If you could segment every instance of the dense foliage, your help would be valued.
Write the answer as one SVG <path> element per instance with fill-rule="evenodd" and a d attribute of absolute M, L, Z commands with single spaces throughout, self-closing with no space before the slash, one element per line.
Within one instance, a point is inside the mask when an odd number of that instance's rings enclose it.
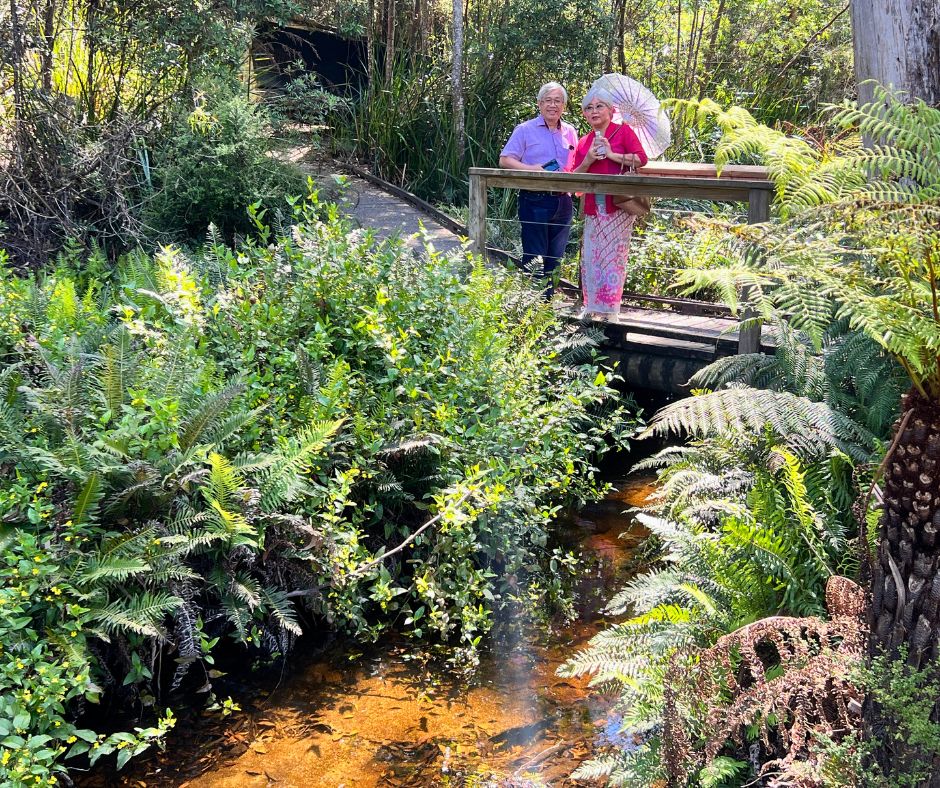
<path fill-rule="evenodd" d="M 187 184 L 193 189 L 221 188 L 210 180 L 221 168 L 233 182 L 260 174 L 257 157 L 246 162 L 238 149 L 228 153 L 218 132 L 209 136 L 207 125 L 191 129 L 188 146 L 177 139 L 194 110 L 203 108 L 203 121 L 235 94 L 246 95 L 238 75 L 245 62 L 256 19 L 280 18 L 295 6 L 286 0 L 237 0 L 233 2 L 169 2 L 160 4 L 103 0 L 50 0 L 42 3 L 6 3 L 0 11 L 0 71 L 5 89 L 0 106 L 0 219 L 4 224 L 2 245 L 18 263 L 41 264 L 70 237 L 92 237 L 115 254 L 152 237 L 142 209 L 162 187 L 174 189 L 178 171 L 191 175 L 208 168 L 207 185 Z M 235 120 L 231 102 L 217 123 L 229 129 Z M 203 217 L 194 214 L 182 223 L 187 229 Z M 249 139 L 242 144 L 249 149 L 265 142 Z M 266 186 L 263 178 L 251 186 L 255 191 Z M 251 130 L 242 117 L 241 136 Z M 231 217 L 221 216 L 219 222 L 228 226 Z M 210 139 L 199 143 L 197 130 Z"/>
<path fill-rule="evenodd" d="M 269 114 L 263 106 L 238 95 L 227 97 L 223 94 L 203 99 L 189 116 L 178 120 L 170 130 L 155 157 L 142 216 L 148 235 L 155 239 L 184 241 L 200 238 L 211 223 L 228 239 L 236 232 L 245 233 L 253 228 L 245 206 L 257 203 L 279 206 L 285 194 L 298 194 L 304 191 L 303 178 L 297 171 L 270 155 L 272 146 Z"/>
<path fill-rule="evenodd" d="M 715 389 L 667 407 L 653 420 L 651 431 L 689 432 L 700 442 L 663 453 L 662 496 L 649 523 L 661 546 L 660 567 L 634 580 L 612 605 L 631 617 L 600 636 L 567 666 L 570 672 L 595 672 L 597 681 L 621 684 L 628 722 L 646 736 L 646 747 L 588 767 L 583 775 L 605 773 L 630 786 L 681 773 L 702 786 L 778 772 L 779 779 L 805 785 L 908 784 L 935 752 L 926 739 L 937 710 L 933 697 L 901 714 L 894 696 L 913 698 L 934 676 L 928 623 L 933 561 L 930 518 L 936 522 L 936 457 L 940 440 L 931 421 L 938 395 L 940 320 L 936 263 L 938 248 L 937 111 L 920 102 L 905 106 L 882 92 L 871 106 L 841 108 L 835 120 L 883 142 L 867 150 L 848 137 L 821 148 L 763 126 L 741 109 L 722 111 L 709 101 L 691 105 L 699 117 L 716 118 L 725 134 L 715 156 L 719 164 L 741 156 L 762 156 L 776 181 L 781 221 L 740 230 L 725 243 L 726 267 L 689 269 L 682 278 L 691 290 L 709 287 L 737 306 L 742 291 L 766 320 L 782 321 L 775 358 L 741 357 L 717 363 L 696 377 L 695 384 Z M 761 626 L 781 655 L 761 667 L 762 695 L 736 716 L 727 741 L 711 742 L 707 711 L 727 700 L 731 687 L 728 677 L 713 684 L 710 696 L 669 696 L 678 664 L 697 671 L 720 642 L 751 642 L 749 623 L 763 617 L 821 614 L 822 586 L 830 573 L 854 575 L 873 566 L 873 646 L 897 658 L 903 652 L 896 631 L 908 632 L 907 668 L 881 661 L 857 679 L 794 689 L 813 658 L 838 665 L 838 655 L 819 640 L 820 625 L 769 617 Z M 871 695 L 866 740 L 857 704 L 853 716 L 808 721 L 804 711 L 811 697 L 832 709 L 866 687 Z M 783 645 L 805 637 L 801 660 L 783 660 Z M 739 651 L 724 650 L 730 668 L 746 669 Z M 884 465 L 883 507 L 873 493 Z M 676 758 L 700 765 L 693 773 L 676 766 Z M 905 514 L 912 505 L 928 526 Z M 877 540 L 865 528 L 880 519 Z"/>
<path fill-rule="evenodd" d="M 449 9 L 418 0 L 381 4 L 311 2 L 343 29 L 361 30 L 371 44 L 371 81 L 350 116 L 336 116 L 339 137 L 382 177 L 405 184 L 425 198 L 445 203 L 466 201 L 466 166 L 493 166 L 513 125 L 536 114 L 535 93 L 543 82 L 559 79 L 571 92 L 568 120 L 580 124 L 579 101 L 588 85 L 603 72 L 618 71 L 639 79 L 659 97 L 698 98 L 708 95 L 749 108 L 761 121 L 805 122 L 827 101 L 840 101 L 852 89 L 851 30 L 844 2 L 814 0 L 777 9 L 760 0 L 731 4 L 718 0 L 692 4 L 615 0 L 577 4 L 515 0 L 472 0 L 463 9 L 465 33 L 462 48 L 453 41 Z M 687 136 L 678 128 L 676 149 L 695 158 L 709 157 L 717 137 L 694 130 Z M 463 146 L 451 73 L 455 57 L 462 62 Z M 388 15 L 395 21 L 394 39 L 388 40 Z"/>
<path fill-rule="evenodd" d="M 233 250 L 211 238 L 203 254 L 189 259 L 171 247 L 152 257 L 137 252 L 112 271 L 98 252 L 88 258 L 75 248 L 60 256 L 56 270 L 20 279 L 6 273 L 0 286 L 0 593 L 4 738 L 0 739 L 0 775 L 5 784 L 28 784 L 61 768 L 63 754 L 120 752 L 121 763 L 160 733 L 160 727 L 107 738 L 76 727 L 81 704 L 107 694 L 126 708 L 167 707 L 175 689 L 211 680 L 212 648 L 225 637 L 256 659 L 287 652 L 306 622 L 325 621 L 369 639 L 391 624 L 417 638 L 432 636 L 470 651 L 490 626 L 492 612 L 525 586 L 530 609 L 564 596 L 564 572 L 548 572 L 547 523 L 558 505 L 596 493 L 592 461 L 609 438 L 622 442 L 633 423 L 590 358 L 589 342 L 559 332 L 551 313 L 524 284 L 462 256 L 415 258 L 398 242 L 380 242 L 336 218 L 335 209 L 296 205 L 298 225 L 274 238 L 257 215 L 261 240 Z"/>

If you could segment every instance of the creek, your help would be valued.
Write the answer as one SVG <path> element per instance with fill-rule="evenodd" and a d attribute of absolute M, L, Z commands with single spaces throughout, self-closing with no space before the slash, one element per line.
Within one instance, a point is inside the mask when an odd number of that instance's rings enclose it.
<path fill-rule="evenodd" d="M 182 712 L 180 722 L 168 739 L 166 751 L 142 755 L 120 773 L 101 768 L 76 783 L 81 786 L 175 786 L 179 788 L 258 788 L 280 785 L 300 788 L 462 786 L 514 788 L 577 785 L 569 776 L 579 763 L 610 746 L 626 746 L 612 700 L 589 688 L 587 679 L 561 679 L 555 669 L 609 622 L 600 611 L 612 594 L 636 569 L 633 552 L 645 534 L 625 510 L 642 505 L 653 489 L 651 474 L 614 480 L 610 494 L 561 524 L 561 542 L 584 553 L 588 568 L 578 589 L 577 619 L 548 631 L 533 627 L 501 626 L 470 678 L 414 658 L 414 645 L 392 639 L 362 650 L 342 641 L 311 656 L 292 656 L 290 673 L 232 693 L 242 709 L 226 717 L 194 709 Z"/>

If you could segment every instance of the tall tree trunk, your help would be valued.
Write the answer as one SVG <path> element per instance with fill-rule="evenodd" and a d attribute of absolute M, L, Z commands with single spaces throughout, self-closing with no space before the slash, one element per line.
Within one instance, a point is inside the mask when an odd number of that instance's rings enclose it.
<path fill-rule="evenodd" d="M 698 97 L 700 101 L 704 98 L 707 90 L 712 72 L 712 64 L 714 64 L 717 41 L 725 11 L 725 0 L 719 0 L 711 29 L 707 48 L 703 59 L 702 70 L 702 76 L 699 82 L 699 90 Z"/>
<path fill-rule="evenodd" d="M 940 105 L 940 2 L 936 0 L 852 0 L 852 15 L 856 78 L 859 85 L 859 103 L 871 102 L 873 95 L 873 85 L 864 83 L 870 79 L 906 92 L 913 98 L 921 98 L 931 105 Z"/>
<path fill-rule="evenodd" d="M 465 148 L 465 133 L 464 102 L 462 80 L 463 67 L 464 33 L 463 4 L 462 0 L 453 0 L 453 41 L 452 64 L 452 89 L 455 133 L 458 161 L 463 162 Z"/>
<path fill-rule="evenodd" d="M 414 59 L 414 55 L 420 54 L 424 54 L 424 41 L 425 43 L 424 21 L 425 11 L 423 7 L 423 0 L 415 0 L 414 7 L 414 36 L 413 47 L 415 51 L 412 59 Z"/>
<path fill-rule="evenodd" d="M 396 0 L 387 0 L 386 35 L 385 46 L 386 44 L 385 59 L 385 81 L 387 85 L 391 83 L 394 66 L 395 52 L 396 4 Z"/>
<path fill-rule="evenodd" d="M 52 75 L 56 34 L 56 11 L 55 0 L 46 0 L 43 15 L 42 33 L 43 45 L 40 59 L 41 83 L 45 92 L 49 93 L 52 89 Z"/>
<path fill-rule="evenodd" d="M 25 87 L 23 83 L 24 67 L 26 56 L 25 32 L 22 26 L 17 0 L 10 0 L 10 12 L 12 43 L 11 52 L 12 57 L 13 125 L 14 155 L 22 173 L 26 154 L 29 150 L 29 134 L 26 124 L 27 105 L 25 95 Z"/>
<path fill-rule="evenodd" d="M 375 5 L 375 0 L 368 0 L 367 12 L 366 35 L 366 69 L 367 77 L 370 81 L 375 77 L 376 73 L 375 40 L 375 16 L 376 10 Z"/>
<path fill-rule="evenodd" d="M 97 37 L 97 0 L 92 0 L 87 4 L 86 13 L 85 38 L 87 49 L 86 72 L 84 89 L 86 104 L 86 111 L 87 121 L 90 125 L 96 123 L 96 92 L 95 65 Z"/>
<path fill-rule="evenodd" d="M 617 31 L 617 48 L 618 64 L 620 73 L 626 74 L 627 71 L 626 66 L 624 41 L 626 34 L 626 10 L 627 0 L 622 0 L 620 4 Z"/>

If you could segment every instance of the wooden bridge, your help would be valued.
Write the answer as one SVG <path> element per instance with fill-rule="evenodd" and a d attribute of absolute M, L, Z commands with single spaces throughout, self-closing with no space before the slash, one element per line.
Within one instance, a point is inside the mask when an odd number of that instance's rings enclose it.
<path fill-rule="evenodd" d="M 773 350 L 771 340 L 753 318 L 743 328 L 740 321 L 751 316 L 735 317 L 727 306 L 688 299 L 625 293 L 621 314 L 606 320 L 590 319 L 606 336 L 605 351 L 618 362 L 618 371 L 631 386 L 677 393 L 687 393 L 686 383 L 695 372 L 720 356 Z M 538 191 L 586 192 L 746 203 L 748 224 L 768 220 L 771 194 L 774 188 L 764 167 L 728 166 L 718 175 L 714 166 L 671 162 L 653 162 L 635 174 L 602 175 L 478 168 L 470 169 L 470 209 L 468 235 L 476 251 L 485 252 L 488 189 L 509 188 Z M 571 302 L 566 311 L 572 320 L 580 305 L 577 287 L 563 283 L 562 292 Z"/>

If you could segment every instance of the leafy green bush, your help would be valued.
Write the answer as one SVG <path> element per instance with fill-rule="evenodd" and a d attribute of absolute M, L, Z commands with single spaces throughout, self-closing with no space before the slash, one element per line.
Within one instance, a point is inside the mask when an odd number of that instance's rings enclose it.
<path fill-rule="evenodd" d="M 152 183 L 154 191 L 145 206 L 144 221 L 161 238 L 190 240 L 202 238 L 211 223 L 227 236 L 253 228 L 244 206 L 258 202 L 279 206 L 286 195 L 305 193 L 303 179 L 294 169 L 269 155 L 270 141 L 267 111 L 239 94 L 225 99 L 202 99 L 194 111 L 170 128 L 152 157 Z"/>
<path fill-rule="evenodd" d="M 315 73 L 303 72 L 303 63 L 288 70 L 286 84 L 281 88 L 273 92 L 268 99 L 267 104 L 274 116 L 283 123 L 290 122 L 306 124 L 315 132 L 322 129 L 327 117 L 332 113 L 342 112 L 348 108 L 348 100 L 324 89 L 318 79 Z"/>
<path fill-rule="evenodd" d="M 107 737 L 75 727 L 78 697 L 94 702 L 108 692 L 129 708 L 147 709 L 210 667 L 218 639 L 229 638 L 258 658 L 288 650 L 304 624 L 318 620 L 371 639 L 393 623 L 414 638 L 431 637 L 473 650 L 502 603 L 545 607 L 560 588 L 547 566 L 570 566 L 570 559 L 547 548 L 547 523 L 560 505 L 598 493 L 592 462 L 610 439 L 622 442 L 635 424 L 591 358 L 588 339 L 559 330 L 551 312 L 524 282 L 459 256 L 416 259 L 396 241 L 380 242 L 332 217 L 327 224 L 298 204 L 297 227 L 275 239 L 254 214 L 260 240 L 232 250 L 214 238 L 196 260 L 167 247 L 153 258 L 134 253 L 113 271 L 92 261 L 98 276 L 76 270 L 73 248 L 56 272 L 24 279 L 4 275 L 0 289 L 0 574 L 2 689 L 9 737 L 0 739 L 0 780 L 16 786 L 61 770 L 66 748 L 95 757 L 116 750 L 125 761 L 173 722 Z"/>
<path fill-rule="evenodd" d="M 935 771 L 934 765 L 940 753 L 940 724 L 933 718 L 936 701 L 940 694 L 940 680 L 936 665 L 914 670 L 907 662 L 907 649 L 903 645 L 896 660 L 883 655 L 872 660 L 871 664 L 859 667 L 854 677 L 870 701 L 880 709 L 880 722 L 872 737 L 862 738 L 857 732 L 839 741 L 821 741 L 818 749 L 823 764 L 822 771 L 827 786 L 850 788 L 861 785 L 867 788 L 909 788 L 928 784 Z M 878 763 L 872 738 L 885 743 L 886 749 L 896 756 L 885 763 Z"/>

